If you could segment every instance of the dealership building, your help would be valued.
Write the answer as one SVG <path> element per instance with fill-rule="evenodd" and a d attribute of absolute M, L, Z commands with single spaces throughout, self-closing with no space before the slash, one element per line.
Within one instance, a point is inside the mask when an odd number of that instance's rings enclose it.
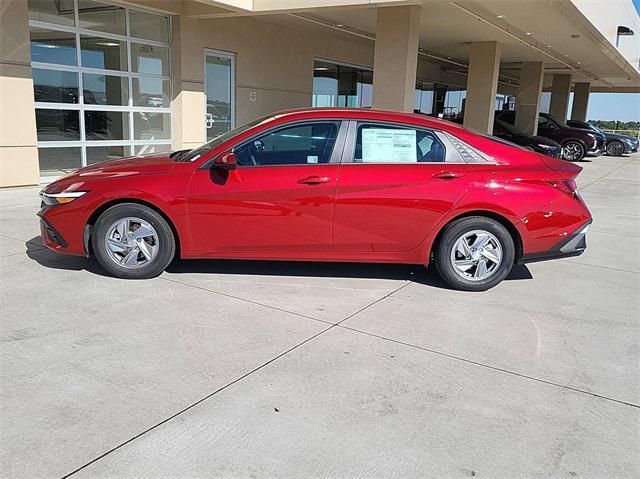
<path fill-rule="evenodd" d="M 221 0 L 132 0 L 124 2 L 89 0 L 1 0 L 0 5 L 0 187 L 41 184 L 76 168 L 112 158 L 195 147 L 234 127 L 277 110 L 317 106 L 369 107 L 409 111 L 449 118 L 464 116 L 464 126 L 491 133 L 495 109 L 516 108 L 516 126 L 528 134 L 536 134 L 539 111 L 547 111 L 558 119 L 586 119 L 590 92 L 640 92 L 640 20 L 631 0 Z"/>

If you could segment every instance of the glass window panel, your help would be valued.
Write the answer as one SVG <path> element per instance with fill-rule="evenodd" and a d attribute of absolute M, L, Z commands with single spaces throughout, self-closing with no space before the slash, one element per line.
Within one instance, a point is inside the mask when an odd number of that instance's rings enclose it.
<path fill-rule="evenodd" d="M 75 26 L 74 13 L 74 4 L 73 0 L 59 0 L 55 1 L 49 0 L 28 0 L 29 19 L 39 21 L 69 26 Z"/>
<path fill-rule="evenodd" d="M 206 92 L 206 126 L 207 140 L 210 140 L 228 131 L 232 128 L 231 120 L 231 68 L 232 62 L 231 58 L 217 55 L 206 55 L 205 84 Z"/>
<path fill-rule="evenodd" d="M 147 140 L 168 139 L 171 137 L 170 118 L 170 113 L 134 112 L 134 140 Z"/>
<path fill-rule="evenodd" d="M 128 106 L 128 81 L 126 77 L 98 74 L 91 74 L 85 73 L 83 76 L 83 92 L 85 104 L 111 105 L 124 106 Z"/>
<path fill-rule="evenodd" d="M 320 61 L 315 61 L 314 66 L 313 91 L 313 107 L 333 107 L 337 105 L 338 85 L 338 69 L 337 65 Z"/>
<path fill-rule="evenodd" d="M 129 152 L 129 147 L 125 146 L 103 146 L 95 147 L 87 147 L 86 152 L 87 164 L 90 165 L 98 162 L 111 160 L 121 158 L 127 156 Z"/>
<path fill-rule="evenodd" d="M 403 163 L 426 162 L 445 162 L 446 152 L 443 145 L 433 132 L 397 126 L 369 124 L 359 124 L 356 136 L 356 143 L 353 161 L 357 163 Z"/>
<path fill-rule="evenodd" d="M 126 43 L 116 40 L 82 35 L 80 39 L 81 55 L 81 62 L 83 67 L 127 71 L 127 56 Z"/>
<path fill-rule="evenodd" d="M 75 34 L 67 32 L 57 31 L 42 28 L 30 27 L 30 38 L 31 60 L 34 62 L 39 62 L 69 65 L 77 65 Z"/>
<path fill-rule="evenodd" d="M 132 70 L 135 72 L 162 75 L 168 76 L 170 68 L 169 63 L 169 48 L 163 47 L 131 43 L 131 52 Z"/>
<path fill-rule="evenodd" d="M 78 73 L 72 72 L 34 68 L 33 72 L 34 94 L 36 102 L 76 103 L 78 103 Z"/>
<path fill-rule="evenodd" d="M 169 144 L 162 144 L 160 145 L 156 144 L 151 145 L 138 145 L 134 146 L 134 151 L 136 155 L 141 155 L 157 153 L 168 152 L 172 151 L 172 146 Z"/>
<path fill-rule="evenodd" d="M 329 163 L 341 122 L 315 122 L 285 127 L 252 140 L 234 149 L 239 164 L 245 166 L 263 166 L 313 164 Z"/>
<path fill-rule="evenodd" d="M 81 167 L 81 147 L 63 147 L 61 148 L 38 148 L 40 172 L 41 176 L 59 176 L 70 172 Z"/>
<path fill-rule="evenodd" d="M 92 0 L 78 0 L 79 18 L 79 26 L 80 28 L 124 35 L 126 34 L 125 15 L 125 9 L 121 7 L 115 6 Z"/>
<path fill-rule="evenodd" d="M 80 140 L 79 118 L 79 112 L 71 110 L 43 109 L 36 109 L 36 115 L 37 137 L 38 141 L 76 141 Z"/>
<path fill-rule="evenodd" d="M 133 92 L 133 106 L 159 107 L 170 107 L 170 81 L 155 77 L 132 78 Z"/>
<path fill-rule="evenodd" d="M 129 114 L 124 112 L 110 111 L 85 111 L 85 132 L 87 140 L 124 140 L 129 139 Z"/>
<path fill-rule="evenodd" d="M 130 10 L 129 14 L 130 26 L 130 32 L 131 36 L 136 37 L 163 42 L 169 42 L 169 17 L 134 10 Z"/>

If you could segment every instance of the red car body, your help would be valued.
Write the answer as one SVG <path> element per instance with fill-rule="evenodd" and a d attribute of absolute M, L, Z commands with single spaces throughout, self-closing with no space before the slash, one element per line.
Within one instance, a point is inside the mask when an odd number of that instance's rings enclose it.
<path fill-rule="evenodd" d="M 192 162 L 175 161 L 166 153 L 109 161 L 85 167 L 47 186 L 43 193 L 53 194 L 64 191 L 89 191 L 71 203 L 41 209 L 43 242 L 50 248 L 61 253 L 88 256 L 92 226 L 102 211 L 119 202 L 139 202 L 161 212 L 173 229 L 177 244 L 177 255 L 182 258 L 234 258 L 406 263 L 429 264 L 432 248 L 444 226 L 456 218 L 472 215 L 489 216 L 505 225 L 515 240 L 518 261 L 522 262 L 580 253 L 584 247 L 561 253 L 560 247 L 592 220 L 572 181 L 582 168 L 473 133 L 455 124 L 423 116 L 384 111 L 349 109 L 309 109 L 280 112 L 221 144 Z M 339 162 L 322 164 L 245 167 L 222 173 L 210 167 L 210 160 L 257 133 L 288 123 L 316 119 L 347 121 L 375 121 L 426 128 L 448 133 L 490 157 L 492 161 L 481 163 L 362 164 L 350 162 L 345 142 L 334 147 L 346 149 Z"/>

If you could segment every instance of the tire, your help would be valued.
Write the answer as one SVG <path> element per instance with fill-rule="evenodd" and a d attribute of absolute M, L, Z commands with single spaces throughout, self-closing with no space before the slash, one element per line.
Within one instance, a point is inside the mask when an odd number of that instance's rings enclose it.
<path fill-rule="evenodd" d="M 615 140 L 608 143 L 607 144 L 605 149 L 608 156 L 612 156 L 617 157 L 623 156 L 625 149 L 624 144 L 619 141 Z"/>
<path fill-rule="evenodd" d="M 91 239 L 92 248 L 98 262 L 108 273 L 116 277 L 127 279 L 143 279 L 155 277 L 164 271 L 175 255 L 176 245 L 173 233 L 166 220 L 156 211 L 146 206 L 133 203 L 122 203 L 108 209 L 100 215 L 93 228 Z"/>
<path fill-rule="evenodd" d="M 562 149 L 562 156 L 565 160 L 574 162 L 582 160 L 585 156 L 586 152 L 584 147 L 579 141 L 573 140 L 569 140 L 563 144 Z"/>
<path fill-rule="evenodd" d="M 435 262 L 437 270 L 444 281 L 452 288 L 465 291 L 485 291 L 497 285 L 510 273 L 515 261 L 515 247 L 513 239 L 507 229 L 500 223 L 490 218 L 479 216 L 460 218 L 446 226 L 435 249 Z M 462 254 L 463 244 L 463 238 L 467 245 L 467 254 Z M 484 241 L 484 248 L 473 248 Z M 487 275 L 483 275 L 483 267 L 479 264 L 483 262 Z"/>

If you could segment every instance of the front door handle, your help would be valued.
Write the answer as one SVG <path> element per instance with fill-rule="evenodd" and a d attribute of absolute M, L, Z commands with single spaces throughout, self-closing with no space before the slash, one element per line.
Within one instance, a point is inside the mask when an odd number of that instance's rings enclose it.
<path fill-rule="evenodd" d="M 459 178 L 465 175 L 463 174 L 465 173 L 450 171 L 441 171 L 441 172 L 433 174 L 432 176 L 433 178 L 444 179 L 450 179 Z"/>
<path fill-rule="evenodd" d="M 325 176 L 324 177 L 318 176 L 312 175 L 314 176 L 309 176 L 298 180 L 298 183 L 303 184 L 313 185 L 317 184 L 328 183 L 330 180 L 330 178 Z"/>

